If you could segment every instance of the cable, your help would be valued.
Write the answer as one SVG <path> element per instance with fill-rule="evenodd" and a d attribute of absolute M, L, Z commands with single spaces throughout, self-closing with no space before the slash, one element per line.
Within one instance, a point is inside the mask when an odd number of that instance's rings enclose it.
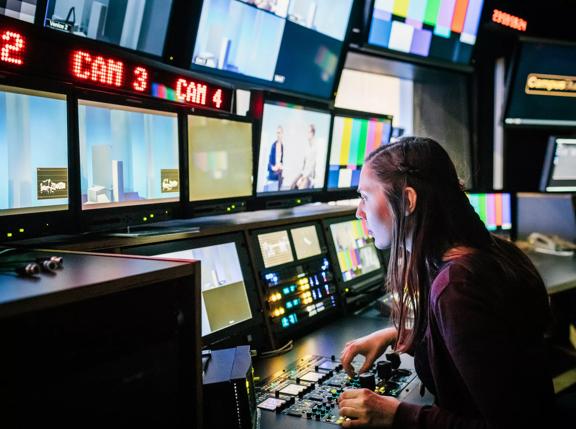
<path fill-rule="evenodd" d="M 264 358 L 271 357 L 273 357 L 287 352 L 293 349 L 293 340 L 289 340 L 285 345 L 277 349 L 264 352 L 260 353 L 260 356 Z"/>

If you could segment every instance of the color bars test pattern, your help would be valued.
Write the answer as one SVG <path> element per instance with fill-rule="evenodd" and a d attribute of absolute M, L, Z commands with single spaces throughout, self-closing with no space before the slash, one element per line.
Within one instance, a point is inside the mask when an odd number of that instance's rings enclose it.
<path fill-rule="evenodd" d="M 434 56 L 441 57 L 446 56 L 448 60 L 467 64 L 469 60 L 468 55 L 458 52 L 460 43 L 471 46 L 475 43 L 484 0 L 376 0 L 374 5 L 371 28 L 369 36 L 369 44 L 411 54 L 427 57 L 431 54 L 431 48 L 434 44 L 434 38 L 453 39 L 454 45 L 443 53 L 444 47 Z"/>
<path fill-rule="evenodd" d="M 509 230 L 512 228 L 511 213 L 511 197 L 509 193 L 480 193 L 478 194 L 467 194 L 471 204 L 482 220 L 485 224 L 488 230 L 492 231 L 499 230 Z"/>
<path fill-rule="evenodd" d="M 388 143 L 392 124 L 389 119 L 375 118 L 370 119 L 335 116 L 331 140 L 330 162 L 328 176 L 328 189 L 357 187 L 361 168 L 367 155 L 382 144 Z"/>
<path fill-rule="evenodd" d="M 365 222 L 358 220 L 354 220 L 350 221 L 351 229 L 345 231 L 348 233 L 352 232 L 352 237 L 354 241 L 354 247 L 351 248 L 337 249 L 337 256 L 344 281 L 348 281 L 355 277 L 354 272 L 362 265 L 360 255 L 360 249 L 367 245 L 369 234 Z"/>

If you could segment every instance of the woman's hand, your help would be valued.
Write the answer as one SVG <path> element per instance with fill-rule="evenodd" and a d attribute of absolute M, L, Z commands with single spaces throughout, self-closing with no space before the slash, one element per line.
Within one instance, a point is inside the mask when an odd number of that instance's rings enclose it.
<path fill-rule="evenodd" d="M 346 420 L 341 424 L 344 428 L 361 426 L 366 427 L 391 427 L 393 422 L 396 411 L 400 403 L 397 399 L 387 396 L 381 396 L 368 389 L 354 389 L 345 391 L 339 396 L 339 409 L 340 415 L 350 418 L 352 420 Z"/>
<path fill-rule="evenodd" d="M 353 376 L 355 372 L 351 364 L 355 356 L 359 354 L 364 356 L 365 360 L 358 373 L 366 372 L 372 365 L 377 358 L 382 355 L 388 346 L 396 341 L 397 333 L 396 328 L 386 328 L 347 343 L 342 351 L 340 358 L 344 369 L 349 376 Z"/>

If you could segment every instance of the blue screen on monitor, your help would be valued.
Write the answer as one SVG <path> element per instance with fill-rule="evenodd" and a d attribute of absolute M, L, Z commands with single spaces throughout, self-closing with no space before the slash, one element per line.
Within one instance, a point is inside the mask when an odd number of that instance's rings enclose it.
<path fill-rule="evenodd" d="M 212 72 L 242 79 L 256 80 L 266 85 L 301 93 L 327 98 L 331 96 L 338 63 L 349 20 L 353 0 L 317 0 L 313 2 L 298 0 L 279 2 L 262 2 L 231 0 L 205 0 L 203 6 L 191 64 L 192 68 Z"/>
<path fill-rule="evenodd" d="M 83 209 L 87 209 L 158 203 L 179 201 L 178 123 L 176 114 L 100 103 L 80 99 L 78 108 L 80 148 L 82 202 Z"/>
<path fill-rule="evenodd" d="M 68 209 L 68 144 L 66 99 L 64 95 L 0 86 L 0 215 L 8 215 L 42 211 Z"/>

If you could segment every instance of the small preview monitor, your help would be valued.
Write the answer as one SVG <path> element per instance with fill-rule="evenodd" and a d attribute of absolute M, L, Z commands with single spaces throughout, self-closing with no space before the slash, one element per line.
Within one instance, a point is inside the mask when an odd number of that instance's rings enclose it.
<path fill-rule="evenodd" d="M 287 192 L 298 192 L 320 190 L 324 187 L 326 159 L 328 148 L 328 139 L 330 127 L 330 113 L 310 109 L 290 104 L 266 102 L 264 108 L 258 166 L 257 194 Z"/>
<path fill-rule="evenodd" d="M 368 44 L 374 46 L 422 58 L 429 58 L 457 64 L 469 64 L 475 44 L 484 1 L 480 0 L 460 1 L 449 1 L 431 0 L 426 2 L 418 0 L 395 1 L 389 0 L 375 0 L 372 12 L 368 40 Z"/>
<path fill-rule="evenodd" d="M 511 231 L 512 227 L 512 199 L 510 193 L 466 193 L 472 206 L 489 231 L 493 232 L 502 231 Z"/>
<path fill-rule="evenodd" d="M 331 98 L 340 57 L 354 0 L 317 0 L 313 2 L 306 0 L 278 1 L 220 0 L 204 0 L 191 63 L 191 68 L 224 76 L 260 83 L 264 85 L 323 98 Z"/>
<path fill-rule="evenodd" d="M 252 123 L 224 119 L 189 115 L 188 120 L 188 141 L 190 201 L 201 201 L 242 197 L 249 197 L 252 193 L 253 168 L 252 159 Z"/>
<path fill-rule="evenodd" d="M 359 112 L 351 114 L 338 114 L 334 116 L 331 139 L 331 146 L 329 162 L 327 188 L 331 190 L 356 188 L 359 182 L 360 172 L 366 158 L 372 151 L 385 144 L 389 143 L 392 130 L 392 116 L 364 116 Z"/>
<path fill-rule="evenodd" d="M 258 241 L 263 261 L 265 268 L 268 268 L 287 263 L 293 262 L 294 258 L 291 245 L 289 240 L 288 233 L 285 229 L 281 231 L 259 234 L 258 237 Z"/>
<path fill-rule="evenodd" d="M 576 192 L 576 138 L 570 138 L 550 137 L 548 143 L 546 155 L 540 183 L 540 190 L 547 192 Z"/>
<path fill-rule="evenodd" d="M 78 107 L 82 206 L 83 210 L 159 203 L 178 202 L 180 194 L 178 146 L 178 123 L 177 114 L 83 100 L 78 100 Z"/>
<path fill-rule="evenodd" d="M 66 97 L 64 95 L 12 87 L 0 86 L 0 215 L 18 215 L 28 213 L 68 210 L 68 129 Z"/>
<path fill-rule="evenodd" d="M 72 35 L 96 40 L 116 45 L 133 50 L 158 56 L 162 56 L 172 7 L 173 0 L 140 0 L 136 1 L 108 0 L 48 0 L 44 23 L 45 27 L 60 31 L 66 32 Z"/>
<path fill-rule="evenodd" d="M 156 255 L 155 256 L 166 258 L 196 259 L 201 261 L 201 280 L 202 312 L 201 316 L 203 337 L 246 321 L 252 319 L 252 313 L 247 293 L 237 248 L 234 242 L 226 243 Z"/>
<path fill-rule="evenodd" d="M 330 230 L 342 279 L 345 283 L 374 271 L 381 269 L 381 265 L 373 239 L 369 237 L 368 231 L 364 223 L 361 220 L 356 219 L 335 223 L 330 224 Z"/>
<path fill-rule="evenodd" d="M 297 259 L 299 260 L 314 256 L 320 255 L 322 253 L 317 230 L 315 225 L 289 229 L 293 241 Z"/>
<path fill-rule="evenodd" d="M 38 0 L 4 0 L 0 2 L 0 14 L 5 16 L 18 19 L 27 22 L 34 23 Z"/>

